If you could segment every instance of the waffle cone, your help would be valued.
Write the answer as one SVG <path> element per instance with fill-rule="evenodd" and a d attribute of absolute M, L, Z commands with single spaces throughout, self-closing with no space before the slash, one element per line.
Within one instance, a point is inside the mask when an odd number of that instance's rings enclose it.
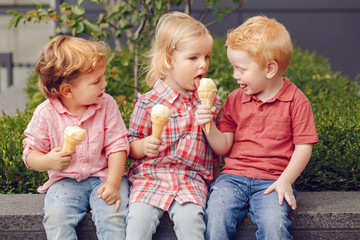
<path fill-rule="evenodd" d="M 200 99 L 202 105 L 209 105 L 210 107 L 211 110 L 213 106 L 213 102 L 216 95 L 216 90 L 198 90 L 197 92 Z M 210 129 L 210 122 L 209 122 L 205 124 L 205 128 L 206 134 L 208 134 Z"/>
<path fill-rule="evenodd" d="M 161 139 L 161 136 L 164 128 L 168 122 L 169 120 L 169 118 L 165 118 L 151 117 L 152 125 L 152 136 L 157 139 Z"/>
<path fill-rule="evenodd" d="M 80 143 L 82 142 L 82 140 L 69 136 L 65 134 L 64 137 L 64 144 L 62 149 L 63 151 L 67 150 L 71 150 L 74 151 L 76 146 Z"/>

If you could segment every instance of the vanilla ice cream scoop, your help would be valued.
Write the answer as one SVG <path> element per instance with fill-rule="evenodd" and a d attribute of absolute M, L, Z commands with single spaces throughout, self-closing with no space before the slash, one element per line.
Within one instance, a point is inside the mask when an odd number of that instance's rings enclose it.
<path fill-rule="evenodd" d="M 76 126 L 72 126 L 70 127 L 66 127 L 65 131 L 64 132 L 64 142 L 62 150 L 64 151 L 67 150 L 72 150 L 74 151 L 77 145 L 81 143 L 84 139 L 86 135 L 86 130 Z"/>
<path fill-rule="evenodd" d="M 199 84 L 198 90 L 217 90 L 216 84 L 214 82 L 211 78 L 202 78 L 200 81 L 200 86 Z"/>
<path fill-rule="evenodd" d="M 158 104 L 154 106 L 153 107 L 151 111 L 151 115 L 152 117 L 163 118 L 169 119 L 171 116 L 171 110 L 167 107 L 163 105 L 159 104 Z"/>
<path fill-rule="evenodd" d="M 152 131 L 152 136 L 157 139 L 161 139 L 161 136 L 164 128 L 167 124 L 169 121 L 171 117 L 171 110 L 167 107 L 163 105 L 159 104 L 158 104 L 154 106 L 153 107 L 151 111 Z"/>
<path fill-rule="evenodd" d="M 64 134 L 67 134 L 65 135 L 70 136 L 77 139 L 82 140 L 85 138 L 86 134 L 86 130 L 81 128 L 77 126 L 69 126 L 65 128 Z"/>

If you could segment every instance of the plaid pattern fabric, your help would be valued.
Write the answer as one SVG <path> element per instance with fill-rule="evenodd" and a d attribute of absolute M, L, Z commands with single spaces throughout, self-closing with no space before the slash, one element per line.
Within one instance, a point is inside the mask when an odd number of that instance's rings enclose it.
<path fill-rule="evenodd" d="M 171 119 L 165 127 L 162 135 L 162 139 L 165 145 L 160 147 L 159 153 L 158 157 L 153 158 L 145 157 L 142 159 L 130 159 L 135 162 L 129 167 L 129 180 L 132 184 L 130 194 L 130 204 L 134 202 L 143 202 L 167 211 L 174 199 L 181 204 L 191 202 L 205 207 L 207 198 L 207 185 L 212 179 L 213 166 L 220 164 L 220 158 L 211 149 L 201 128 L 197 123 L 195 119 L 195 112 L 200 102 L 196 94 L 191 92 L 186 96 L 174 90 L 168 86 L 161 80 L 157 80 L 154 86 L 154 89 L 143 95 L 139 95 L 135 103 L 134 111 L 130 122 L 129 131 L 129 142 L 141 139 L 152 134 L 151 113 L 152 107 L 157 104 L 162 104 L 170 108 L 172 111 Z M 217 97 L 214 102 L 217 109 L 214 114 L 214 120 L 217 121 L 220 105 L 220 98 Z"/>

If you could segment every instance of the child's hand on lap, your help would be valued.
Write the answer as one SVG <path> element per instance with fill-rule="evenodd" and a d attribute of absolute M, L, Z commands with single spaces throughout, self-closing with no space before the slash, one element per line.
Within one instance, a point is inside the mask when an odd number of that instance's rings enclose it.
<path fill-rule="evenodd" d="M 293 210 L 294 210 L 297 208 L 295 196 L 294 197 L 292 186 L 290 182 L 283 181 L 280 179 L 279 179 L 273 183 L 270 187 L 268 187 L 264 193 L 264 194 L 268 194 L 275 190 L 278 194 L 279 201 L 279 205 L 281 205 L 283 204 L 283 200 L 285 199 Z"/>
<path fill-rule="evenodd" d="M 97 192 L 99 198 L 102 198 L 107 204 L 111 205 L 116 204 L 115 207 L 116 212 L 119 209 L 121 201 L 120 194 L 118 190 L 119 189 L 115 187 L 110 184 L 106 183 L 101 186 L 100 187 Z"/>

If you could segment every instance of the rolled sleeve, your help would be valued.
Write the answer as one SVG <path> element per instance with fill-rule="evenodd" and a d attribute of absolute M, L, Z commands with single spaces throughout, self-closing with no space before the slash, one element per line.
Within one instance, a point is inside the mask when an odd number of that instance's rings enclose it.
<path fill-rule="evenodd" d="M 129 131 L 129 140 L 130 144 L 131 142 L 148 136 L 151 135 L 152 130 L 152 126 L 150 112 L 145 101 L 138 99 L 135 103 L 134 111 L 131 118 L 130 122 Z"/>
<path fill-rule="evenodd" d="M 26 161 L 27 156 L 32 152 L 36 151 L 37 152 L 46 153 L 50 151 L 50 143 L 48 127 L 47 123 L 45 120 L 46 114 L 42 113 L 41 108 L 39 110 L 35 111 L 33 116 L 24 133 L 26 137 L 23 141 L 23 149 L 24 147 L 22 158 L 26 166 L 26 167 L 30 169 Z"/>
<path fill-rule="evenodd" d="M 106 110 L 107 114 L 105 120 L 105 127 L 104 148 L 106 159 L 112 153 L 121 151 L 125 151 L 128 156 L 129 152 L 129 143 L 127 138 L 128 132 L 126 128 L 125 124 L 121 116 L 121 114 L 115 100 L 111 98 L 106 106 Z"/>

